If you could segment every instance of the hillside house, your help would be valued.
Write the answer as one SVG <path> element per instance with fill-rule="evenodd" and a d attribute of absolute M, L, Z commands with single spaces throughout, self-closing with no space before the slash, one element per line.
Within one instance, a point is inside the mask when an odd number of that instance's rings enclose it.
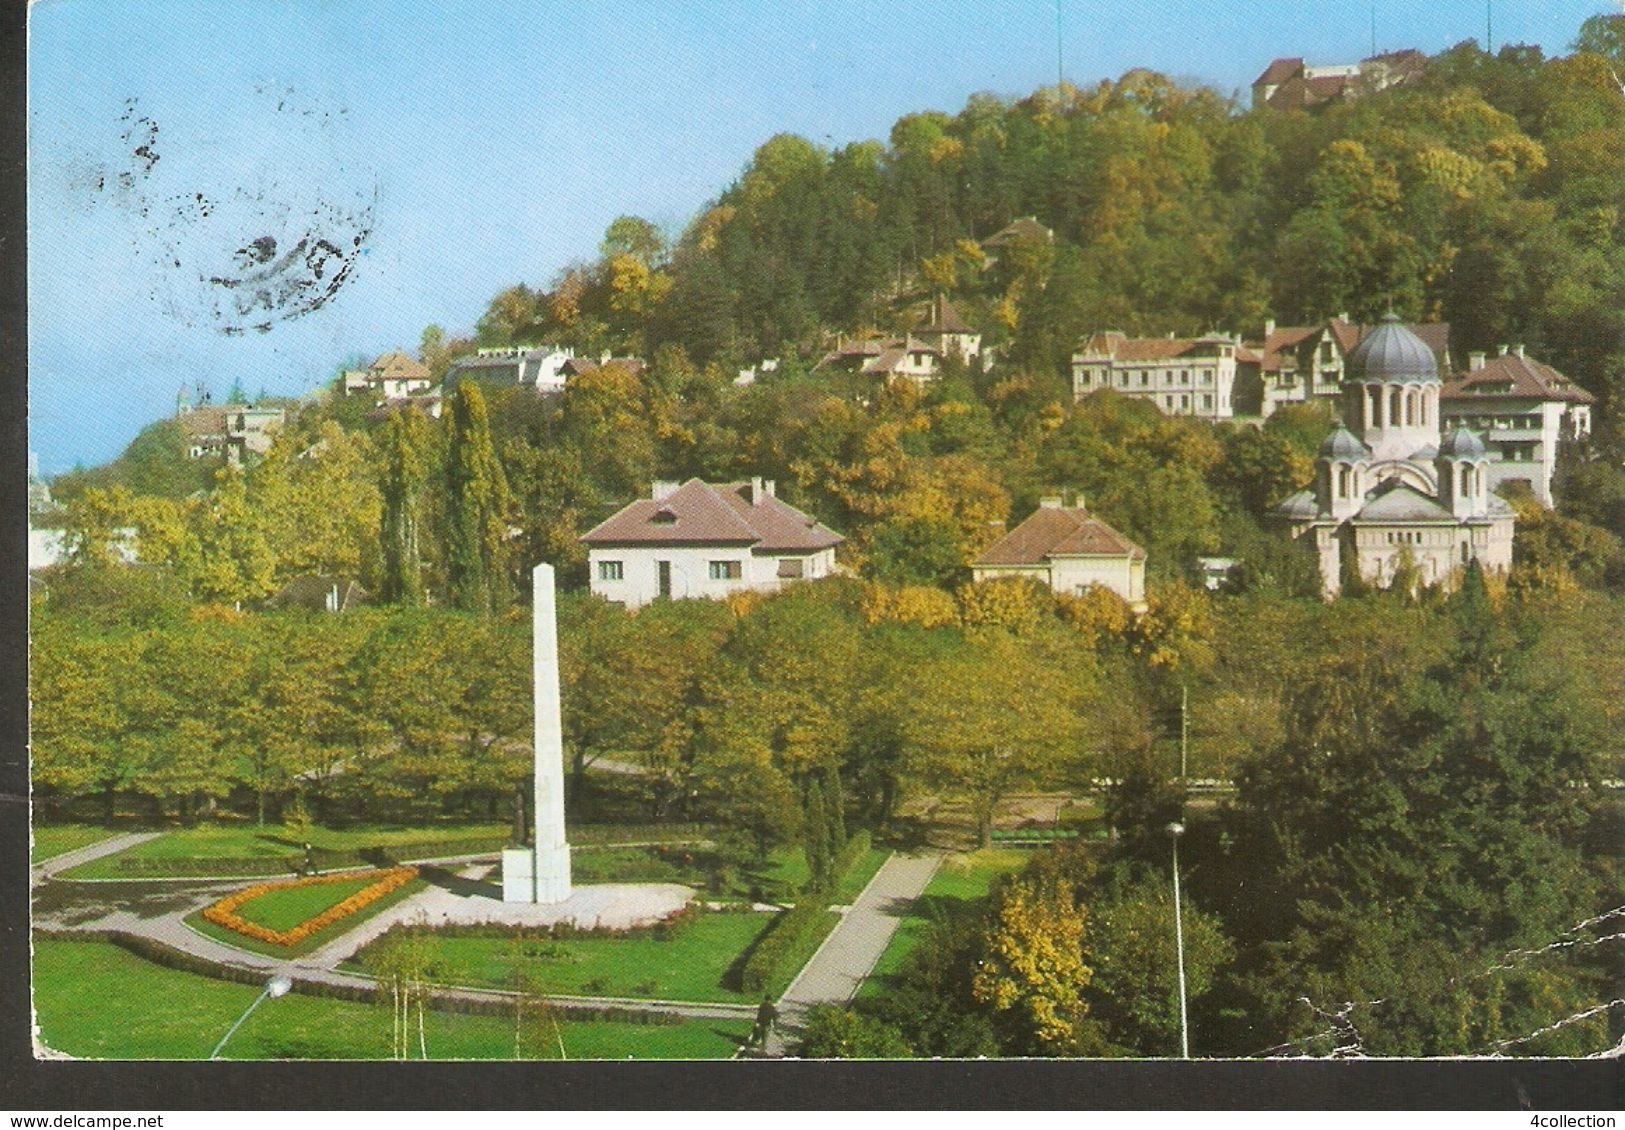
<path fill-rule="evenodd" d="M 342 378 L 345 395 L 370 395 L 379 403 L 389 400 L 400 400 L 428 392 L 433 384 L 431 372 L 426 366 L 401 351 L 397 350 L 381 355 L 365 370 L 346 370 Z"/>
<path fill-rule="evenodd" d="M 570 373 L 570 366 L 577 360 L 574 348 L 549 345 L 536 346 L 511 346 L 480 348 L 475 354 L 457 359 L 448 370 L 445 383 L 450 386 L 464 376 L 494 383 L 530 388 L 542 393 L 563 391 Z"/>
<path fill-rule="evenodd" d="M 189 405 L 178 400 L 177 418 L 182 430 L 188 457 L 195 459 L 207 456 L 224 456 L 229 462 L 240 463 L 247 454 L 262 456 L 269 451 L 277 433 L 285 423 L 285 410 L 279 407 L 259 407 L 249 404 L 230 404 L 217 406 L 206 402 L 199 405 Z"/>
<path fill-rule="evenodd" d="M 1042 498 L 1039 508 L 970 563 L 975 581 L 1011 576 L 1026 576 L 1040 580 L 1056 592 L 1081 596 L 1092 584 L 1104 587 L 1120 596 L 1136 611 L 1145 611 L 1145 551 L 1103 521 L 1090 515 L 1083 505 L 1066 506 L 1061 496 Z"/>
<path fill-rule="evenodd" d="M 1112 389 L 1122 395 L 1151 402 L 1168 415 L 1192 416 L 1213 420 L 1229 419 L 1234 415 L 1233 394 L 1236 378 L 1239 340 L 1218 333 L 1194 339 L 1168 338 L 1130 338 L 1117 330 L 1095 334 L 1080 345 L 1072 357 L 1073 388 L 1075 401 L 1101 389 Z"/>
<path fill-rule="evenodd" d="M 1466 374 L 1443 385 L 1439 410 L 1446 426 L 1464 426 L 1481 433 L 1489 453 L 1489 486 L 1492 491 L 1504 484 L 1517 483 L 1528 487 L 1543 506 L 1553 506 L 1552 481 L 1561 444 L 1586 438 L 1591 428 L 1591 409 L 1596 399 L 1554 368 L 1526 356 L 1520 344 L 1487 361 L 1485 352 L 1472 352 Z"/>
<path fill-rule="evenodd" d="M 869 336 L 855 339 L 837 338 L 836 346 L 814 366 L 814 372 L 831 369 L 858 373 L 883 381 L 906 379 L 922 386 L 939 378 L 946 358 L 956 357 L 968 365 L 981 362 L 981 334 L 967 324 L 953 303 L 943 295 L 932 300 L 918 324 L 901 337 Z"/>
<path fill-rule="evenodd" d="M 835 570 L 835 549 L 844 539 L 808 515 L 778 499 L 772 479 L 711 485 L 696 478 L 685 483 L 655 482 L 649 498 L 635 501 L 579 538 L 588 547 L 590 591 L 634 610 L 657 599 L 720 598 L 744 590 L 773 591 L 795 581 L 830 576 Z"/>
<path fill-rule="evenodd" d="M 1335 406 L 1341 395 L 1350 353 L 1377 327 L 1351 322 L 1345 312 L 1313 326 L 1277 326 L 1273 320 L 1266 321 L 1262 338 L 1244 343 L 1238 354 L 1235 400 L 1237 414 L 1269 416 L 1282 404 L 1320 401 Z M 1412 323 L 1406 328 L 1428 345 L 1440 373 L 1450 373 L 1450 323 Z"/>
<path fill-rule="evenodd" d="M 1252 105 L 1254 109 L 1289 110 L 1308 110 L 1415 81 L 1425 72 L 1427 58 L 1414 48 L 1369 56 L 1357 63 L 1320 65 L 1308 65 L 1302 57 L 1280 58 L 1273 61 L 1252 83 Z"/>

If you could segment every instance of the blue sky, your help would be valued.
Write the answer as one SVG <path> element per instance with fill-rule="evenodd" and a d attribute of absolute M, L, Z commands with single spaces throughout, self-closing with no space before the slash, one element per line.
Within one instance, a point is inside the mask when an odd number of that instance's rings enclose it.
<path fill-rule="evenodd" d="M 592 258 L 605 226 L 618 214 L 639 214 L 675 231 L 734 178 L 762 140 L 788 130 L 829 146 L 885 135 L 897 116 L 924 108 L 956 111 L 977 90 L 1019 96 L 1056 79 L 1055 0 L 690 0 L 414 2 L 410 0 L 37 0 L 30 18 L 30 442 L 46 474 L 109 460 L 147 423 L 171 411 L 182 382 L 291 396 L 318 386 L 344 359 L 414 346 L 427 323 L 469 330 L 493 293 L 518 281 L 545 286 L 566 263 Z M 1372 2 L 1061 0 L 1067 78 L 1083 85 L 1139 65 L 1239 92 L 1277 55 L 1352 62 L 1370 49 Z M 1435 51 L 1485 33 L 1485 0 L 1375 0 L 1378 48 Z M 1495 42 L 1531 42 L 1559 54 L 1604 0 L 1494 0 Z"/>

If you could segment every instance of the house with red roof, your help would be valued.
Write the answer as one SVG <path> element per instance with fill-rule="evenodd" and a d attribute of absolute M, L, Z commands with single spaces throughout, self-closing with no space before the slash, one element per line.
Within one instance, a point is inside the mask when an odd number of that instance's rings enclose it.
<path fill-rule="evenodd" d="M 992 545 L 970 564 L 975 581 L 1012 576 L 1027 576 L 1041 581 L 1055 591 L 1079 596 L 1095 584 L 1117 593 L 1136 611 L 1145 611 L 1145 551 L 1107 524 L 1089 513 L 1083 505 L 1067 506 L 1060 495 L 1041 499 L 1039 508 Z"/>
<path fill-rule="evenodd" d="M 1590 433 L 1593 396 L 1554 368 L 1525 355 L 1523 345 L 1516 345 L 1489 361 L 1484 352 L 1471 352 L 1467 373 L 1442 387 L 1440 413 L 1447 426 L 1463 426 L 1480 432 L 1489 450 L 1489 482 L 1492 490 L 1509 482 L 1527 486 L 1543 505 L 1553 506 L 1552 483 L 1560 445 L 1585 438 Z"/>
<path fill-rule="evenodd" d="M 1218 333 L 1196 338 L 1131 338 L 1116 330 L 1093 334 L 1076 349 L 1071 360 L 1075 401 L 1104 388 L 1153 403 L 1168 415 L 1194 416 L 1211 420 L 1230 419 L 1234 414 L 1233 394 L 1236 377 L 1239 340 Z"/>
<path fill-rule="evenodd" d="M 1371 55 L 1357 63 L 1310 65 L 1301 57 L 1277 58 L 1252 83 L 1252 105 L 1254 109 L 1289 110 L 1307 110 L 1414 81 L 1425 72 L 1427 58 L 1415 48 Z"/>
<path fill-rule="evenodd" d="M 845 539 L 805 513 L 777 498 L 774 481 L 757 477 L 747 482 L 711 484 L 694 477 L 685 483 L 655 482 L 649 498 L 634 501 L 579 538 L 588 547 L 590 591 L 633 610 L 658 599 L 721 598 L 745 590 L 773 591 L 796 581 L 825 577 L 835 572 L 835 548 Z"/>

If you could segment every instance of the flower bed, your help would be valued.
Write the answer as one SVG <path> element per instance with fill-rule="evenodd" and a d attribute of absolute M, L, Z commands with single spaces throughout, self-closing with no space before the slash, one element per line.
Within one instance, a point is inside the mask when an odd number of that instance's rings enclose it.
<path fill-rule="evenodd" d="M 356 874 L 325 875 L 285 882 L 258 884 L 234 893 L 206 908 L 202 913 L 207 921 L 250 938 L 275 945 L 293 947 L 331 925 L 353 914 L 416 878 L 419 870 L 414 867 L 399 867 L 379 872 L 376 881 L 316 915 L 287 930 L 275 930 L 243 917 L 237 912 L 244 904 L 273 891 L 356 880 Z"/>

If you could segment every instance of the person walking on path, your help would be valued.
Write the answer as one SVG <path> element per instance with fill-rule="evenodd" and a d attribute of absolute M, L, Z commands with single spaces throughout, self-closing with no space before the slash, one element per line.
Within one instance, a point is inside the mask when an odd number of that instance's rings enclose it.
<path fill-rule="evenodd" d="M 752 1034 L 752 1042 L 754 1046 L 765 1047 L 778 1017 L 778 1012 L 769 995 L 765 995 L 757 1011 L 755 1027 Z"/>

